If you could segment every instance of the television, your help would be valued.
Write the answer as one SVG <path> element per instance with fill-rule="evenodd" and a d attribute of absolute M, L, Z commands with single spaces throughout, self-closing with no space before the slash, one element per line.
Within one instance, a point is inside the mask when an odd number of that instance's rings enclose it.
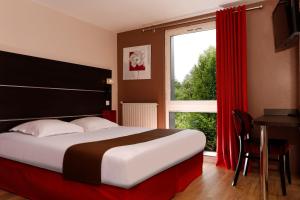
<path fill-rule="evenodd" d="M 300 23 L 299 14 L 299 0 L 279 0 L 279 1 L 273 12 L 273 26 L 275 45 L 275 50 L 276 52 L 284 50 L 298 44 L 299 40 Z"/>

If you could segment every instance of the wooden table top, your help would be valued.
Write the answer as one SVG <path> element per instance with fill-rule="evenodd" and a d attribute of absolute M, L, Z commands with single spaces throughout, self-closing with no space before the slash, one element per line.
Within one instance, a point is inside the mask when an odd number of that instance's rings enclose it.
<path fill-rule="evenodd" d="M 255 119 L 254 120 L 254 124 L 259 125 L 271 126 L 286 127 L 300 127 L 300 118 L 295 116 L 281 115 L 264 115 Z"/>

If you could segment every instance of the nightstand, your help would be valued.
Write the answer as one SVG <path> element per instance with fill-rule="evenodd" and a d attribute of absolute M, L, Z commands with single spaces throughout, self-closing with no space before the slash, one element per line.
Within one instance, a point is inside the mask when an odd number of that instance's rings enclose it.
<path fill-rule="evenodd" d="M 106 119 L 116 123 L 116 110 L 104 110 L 101 115 L 102 117 Z"/>

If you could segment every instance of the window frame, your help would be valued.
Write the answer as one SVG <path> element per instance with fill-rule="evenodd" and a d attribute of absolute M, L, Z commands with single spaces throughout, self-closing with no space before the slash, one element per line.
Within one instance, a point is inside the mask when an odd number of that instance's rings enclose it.
<path fill-rule="evenodd" d="M 165 33 L 165 91 L 165 103 L 166 107 L 165 111 L 166 121 L 166 128 L 169 128 L 169 112 L 189 112 L 210 113 L 217 113 L 217 100 L 171 100 L 171 68 L 173 59 L 171 57 L 172 48 L 171 45 L 171 38 L 174 36 L 190 33 L 204 31 L 214 29 L 216 29 L 215 21 L 210 22 L 189 26 L 182 27 L 174 29 L 167 30 Z"/>

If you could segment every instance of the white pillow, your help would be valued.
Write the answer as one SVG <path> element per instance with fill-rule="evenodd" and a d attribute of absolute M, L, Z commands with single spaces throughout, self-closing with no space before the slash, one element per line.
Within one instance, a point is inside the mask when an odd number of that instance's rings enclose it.
<path fill-rule="evenodd" d="M 55 119 L 48 119 L 44 120 L 37 120 L 24 123 L 17 126 L 11 129 L 10 131 L 20 132 L 26 134 L 32 135 L 38 137 L 42 137 L 54 135 L 55 135 L 78 132 L 83 132 L 83 128 L 74 124 Z"/>
<path fill-rule="evenodd" d="M 86 133 L 87 132 L 99 130 L 104 128 L 108 128 L 115 127 L 119 126 L 119 125 L 106 119 L 98 117 L 84 117 L 86 118 L 82 118 L 71 121 L 71 123 L 73 123 L 77 125 L 82 127 Z"/>

